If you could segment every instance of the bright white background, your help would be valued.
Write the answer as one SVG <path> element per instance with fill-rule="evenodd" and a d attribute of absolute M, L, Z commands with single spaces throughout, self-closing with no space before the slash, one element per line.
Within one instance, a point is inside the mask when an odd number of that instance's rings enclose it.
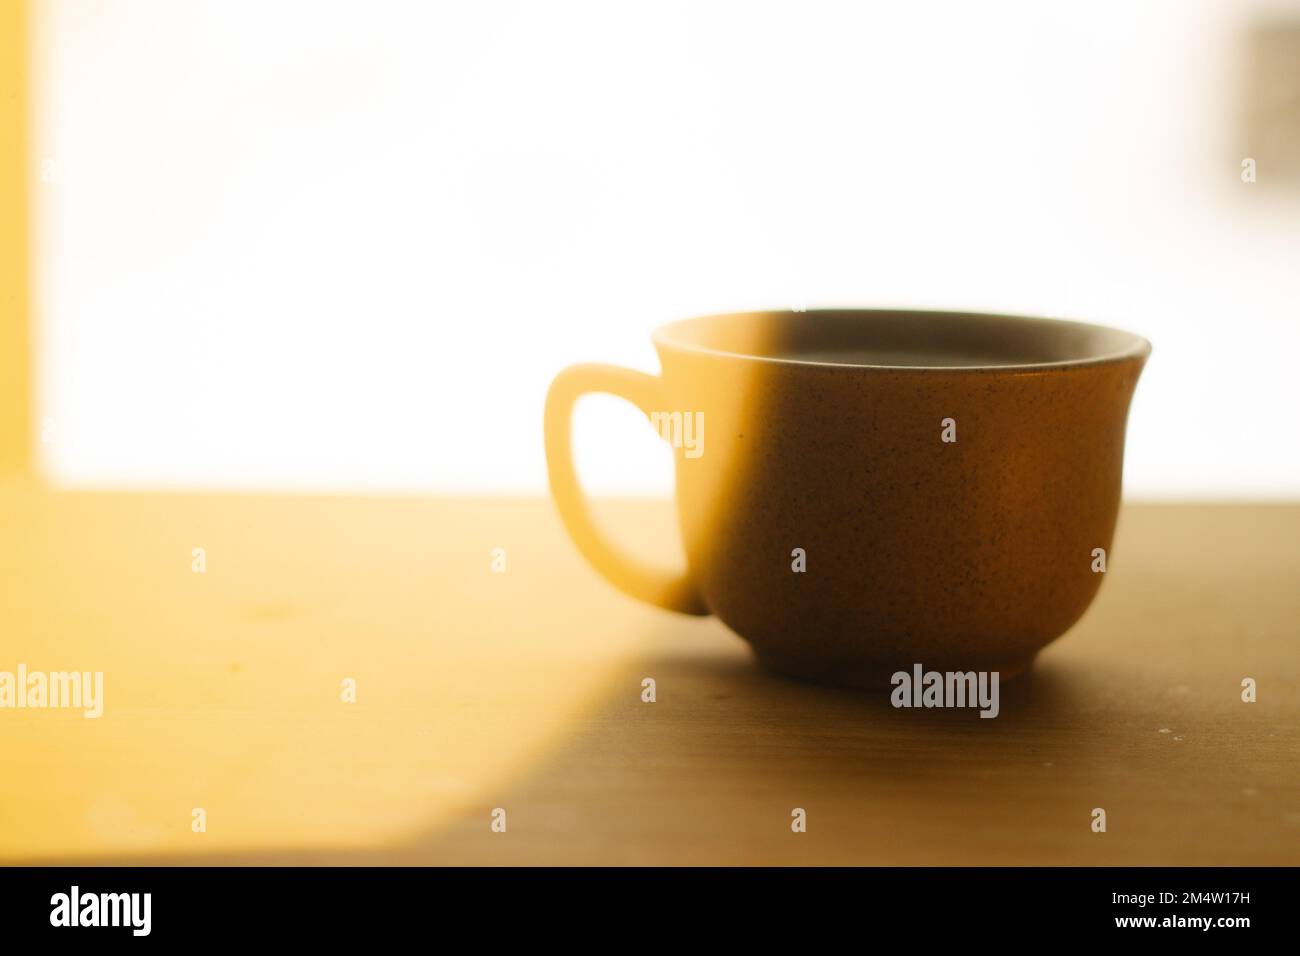
<path fill-rule="evenodd" d="M 1269 10 L 1300 17 L 1297 4 L 1243 2 L 838 4 L 670 3 L 118 2 L 48 2 L 38 32 L 37 179 L 40 408 L 53 440 L 41 446 L 46 474 L 65 485 L 542 492 L 541 406 L 550 376 L 568 362 L 596 359 L 655 369 L 648 333 L 658 323 L 701 312 L 796 305 L 910 305 L 1015 311 L 1094 319 L 1146 334 L 1156 346 L 1131 415 L 1126 480 L 1130 495 L 1270 496 L 1300 494 L 1296 380 L 1300 341 L 1300 197 L 1268 182 L 1242 184 L 1245 31 Z M 668 455 L 632 410 L 608 399 L 580 409 L 580 467 L 599 491 L 661 491 L 671 481 Z"/>

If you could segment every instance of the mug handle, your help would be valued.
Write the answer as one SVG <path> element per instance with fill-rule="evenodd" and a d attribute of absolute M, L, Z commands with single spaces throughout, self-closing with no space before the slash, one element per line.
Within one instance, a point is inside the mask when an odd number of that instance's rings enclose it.
<path fill-rule="evenodd" d="M 574 467 L 571 440 L 572 412 L 578 398 L 587 393 L 610 394 L 631 402 L 648 416 L 661 405 L 662 379 L 642 372 L 601 364 L 584 364 L 567 367 L 554 378 L 546 398 L 544 421 L 545 445 L 550 487 L 562 520 L 581 553 L 600 574 L 626 594 L 662 608 L 688 614 L 705 615 L 710 613 L 686 572 L 675 575 L 658 570 L 624 554 L 602 537 L 592 518 Z"/>

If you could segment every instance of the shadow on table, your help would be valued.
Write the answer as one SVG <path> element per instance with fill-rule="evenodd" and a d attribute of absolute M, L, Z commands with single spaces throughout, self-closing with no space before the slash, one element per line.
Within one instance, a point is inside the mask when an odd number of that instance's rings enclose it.
<path fill-rule="evenodd" d="M 1051 822 L 1034 808 L 1035 791 L 1059 790 L 1063 778 L 1085 777 L 1098 758 L 1092 725 L 1085 725 L 1078 683 L 1064 667 L 1041 667 L 1000 687 L 1000 716 L 981 720 L 976 709 L 894 709 L 887 689 L 867 692 L 807 684 L 763 671 L 749 655 L 678 652 L 651 656 L 619 685 L 630 690 L 593 713 L 535 771 L 479 812 L 390 850 L 388 860 L 403 863 L 546 863 L 554 847 L 563 847 L 563 861 L 589 864 L 830 863 L 947 862 L 972 850 L 1000 854 L 1003 832 Z M 508 834 L 490 832 L 489 810 L 498 806 L 508 810 Z M 647 704 L 634 693 L 644 676 L 656 679 L 657 701 Z M 804 809 L 808 830 L 796 836 L 791 827 L 795 808 Z M 1076 815 L 1081 833 L 1087 833 L 1089 808 L 1080 795 Z M 583 805 L 598 793 L 599 806 Z"/>

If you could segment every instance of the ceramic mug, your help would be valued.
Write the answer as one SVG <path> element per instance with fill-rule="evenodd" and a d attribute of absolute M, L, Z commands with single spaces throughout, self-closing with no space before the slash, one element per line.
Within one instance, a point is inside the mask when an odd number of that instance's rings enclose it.
<path fill-rule="evenodd" d="M 652 336 L 663 368 L 660 376 L 603 365 L 574 365 L 556 376 L 545 403 L 545 435 L 550 483 L 561 517 L 581 552 L 611 583 L 630 595 L 674 611 L 715 615 L 750 643 L 762 663 L 785 674 L 830 683 L 885 687 L 893 673 L 922 662 L 927 669 L 999 671 L 1005 679 L 1027 669 L 1038 651 L 1067 630 L 1084 613 L 1101 584 L 1118 513 L 1127 414 L 1151 344 L 1137 335 L 1091 324 L 1021 317 L 920 311 L 813 310 L 730 314 L 684 320 L 660 328 Z M 668 576 L 639 562 L 600 535 L 589 513 L 574 470 L 570 441 L 573 403 L 590 392 L 615 394 L 637 405 L 675 449 L 677 508 L 688 568 Z"/>

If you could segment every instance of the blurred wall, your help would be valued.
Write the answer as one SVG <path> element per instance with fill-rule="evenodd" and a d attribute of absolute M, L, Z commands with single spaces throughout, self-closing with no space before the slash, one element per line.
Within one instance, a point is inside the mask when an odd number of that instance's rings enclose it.
<path fill-rule="evenodd" d="M 0 282 L 0 479 L 16 473 L 27 473 L 31 465 L 32 378 L 31 371 L 29 220 L 27 80 L 27 11 L 23 3 L 0 4 L 0 90 L 9 94 L 0 96 Z"/>
<path fill-rule="evenodd" d="M 541 401 L 552 373 L 571 361 L 602 360 L 655 368 L 647 334 L 658 323 L 693 314 L 742 308 L 861 304 L 952 307 L 1050 314 L 1112 323 L 1147 335 L 1156 346 L 1132 413 L 1126 481 L 1130 495 L 1276 496 L 1300 494 L 1300 454 L 1294 441 L 1300 330 L 1300 164 L 1294 156 L 1300 101 L 1290 55 L 1300 4 L 1247 2 L 1047 3 L 274 3 L 57 0 L 36 5 L 33 166 L 41 456 L 48 477 L 72 485 L 542 491 Z M 579 466 L 597 490 L 638 492 L 668 487 L 670 458 L 630 408 L 599 398 L 581 408 Z M 1255 159 L 1255 182 L 1242 182 L 1244 159 Z"/>

